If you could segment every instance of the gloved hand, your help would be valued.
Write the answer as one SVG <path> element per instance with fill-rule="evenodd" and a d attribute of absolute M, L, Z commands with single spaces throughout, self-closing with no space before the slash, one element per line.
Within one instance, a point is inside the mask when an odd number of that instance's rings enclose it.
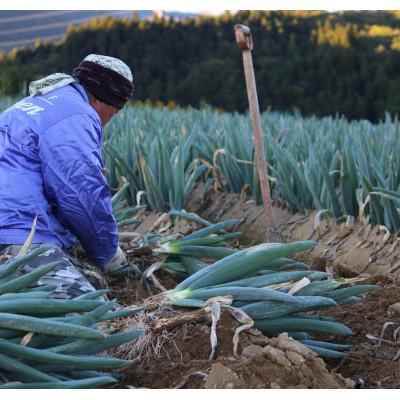
<path fill-rule="evenodd" d="M 112 258 L 104 267 L 104 271 L 107 272 L 107 273 L 122 267 L 128 264 L 126 256 L 123 251 L 119 246 L 116 252 Z"/>

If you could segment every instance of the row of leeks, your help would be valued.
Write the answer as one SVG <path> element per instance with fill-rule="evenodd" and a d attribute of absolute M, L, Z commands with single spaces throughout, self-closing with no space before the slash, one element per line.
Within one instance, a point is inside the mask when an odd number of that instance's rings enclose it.
<path fill-rule="evenodd" d="M 105 350 L 136 339 L 143 333 L 143 329 L 132 329 L 128 331 L 114 334 L 110 331 L 101 329 L 100 322 L 141 312 L 142 308 L 132 308 L 118 309 L 116 301 L 105 301 L 103 297 L 107 290 L 101 290 L 83 295 L 72 300 L 58 300 L 51 297 L 55 285 L 34 286 L 38 279 L 56 267 L 57 261 L 39 267 L 27 274 L 20 276 L 17 270 L 32 259 L 52 250 L 51 246 L 42 246 L 23 255 L 12 258 L 0 266 L 0 389 L 15 388 L 91 388 L 103 386 L 117 382 L 119 375 L 105 370 L 117 370 L 134 364 L 137 360 L 122 360 L 112 357 L 97 355 Z"/>
<path fill-rule="evenodd" d="M 398 121 L 387 116 L 386 120 L 377 125 L 364 121 L 349 122 L 343 118 L 305 118 L 297 113 L 293 115 L 265 111 L 262 115 L 266 146 L 265 150 L 273 199 L 293 211 L 328 210 L 338 219 L 350 216 L 368 218 L 372 224 L 384 225 L 391 231 L 400 230 L 399 198 L 391 195 L 400 189 L 400 133 Z M 254 162 L 254 146 L 249 118 L 244 115 L 218 113 L 210 109 L 196 110 L 162 110 L 145 107 L 141 109 L 129 108 L 115 118 L 106 131 L 106 141 L 104 147 L 104 158 L 111 186 L 117 186 L 118 175 L 125 176 L 130 183 L 129 194 L 132 204 L 138 191 L 146 191 L 145 200 L 150 208 L 160 211 L 167 211 L 172 208 L 182 209 L 195 183 L 200 180 L 207 185 L 225 186 L 228 191 L 239 193 L 247 189 L 261 203 L 261 198 L 257 171 Z"/>
<path fill-rule="evenodd" d="M 315 314 L 316 310 L 324 310 L 361 300 L 360 295 L 378 287 L 374 285 L 350 285 L 353 280 L 333 279 L 328 273 L 310 270 L 306 264 L 292 260 L 288 257 L 311 250 L 317 244 L 312 241 L 302 241 L 285 244 L 279 243 L 265 243 L 242 250 L 233 249 L 221 246 L 224 241 L 236 236 L 237 232 L 226 233 L 224 229 L 238 222 L 234 220 L 230 220 L 207 226 L 181 239 L 162 243 L 153 252 L 166 257 L 163 268 L 181 280 L 174 289 L 164 292 L 164 302 L 176 306 L 202 308 L 212 299 L 227 296 L 232 300 L 231 305 L 239 309 L 254 321 L 254 326 L 268 336 L 276 336 L 283 332 L 287 332 L 322 357 L 341 358 L 351 346 L 317 340 L 311 334 L 351 335 L 352 331 L 346 326 L 338 322 L 334 318 Z M 198 259 L 213 259 L 218 261 L 209 264 Z"/>
<path fill-rule="evenodd" d="M 143 192 L 145 200 L 151 209 L 159 211 L 168 211 L 172 208 L 181 209 L 188 198 L 195 184 L 208 168 L 198 159 L 193 158 L 191 150 L 193 142 L 196 138 L 195 134 L 180 135 L 180 139 L 174 143 L 165 141 L 162 133 L 162 129 L 169 129 L 164 122 L 157 128 L 154 123 L 142 126 L 140 130 L 135 135 L 127 136 L 121 136 L 120 127 L 120 121 L 116 121 L 115 125 L 110 128 L 118 130 L 109 134 L 103 148 L 105 164 L 109 182 L 113 187 L 118 186 L 118 176 L 124 176 L 130 184 L 129 190 L 130 202 L 134 202 L 137 193 Z M 156 129 L 159 133 L 150 141 L 146 129 Z"/>

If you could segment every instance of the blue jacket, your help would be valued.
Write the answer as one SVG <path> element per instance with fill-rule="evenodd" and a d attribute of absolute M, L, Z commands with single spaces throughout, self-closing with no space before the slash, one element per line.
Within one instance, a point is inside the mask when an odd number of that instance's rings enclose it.
<path fill-rule="evenodd" d="M 23 244 L 28 237 L 34 218 L 38 215 L 37 229 L 32 243 L 51 243 L 63 248 L 70 248 L 78 239 L 90 258 L 102 267 L 112 258 L 118 247 L 118 228 L 112 213 L 111 196 L 110 188 L 102 172 L 103 164 L 101 156 L 102 126 L 99 116 L 89 103 L 88 97 L 81 84 L 73 83 L 42 96 L 27 97 L 0 114 L 0 244 Z"/>

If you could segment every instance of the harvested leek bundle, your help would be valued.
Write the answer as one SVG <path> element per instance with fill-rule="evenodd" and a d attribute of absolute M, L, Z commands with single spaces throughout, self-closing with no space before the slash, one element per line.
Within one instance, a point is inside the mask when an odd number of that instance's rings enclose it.
<path fill-rule="evenodd" d="M 356 296 L 377 288 L 377 285 L 360 285 L 348 287 L 341 287 L 353 281 L 342 279 L 329 279 L 329 273 L 308 270 L 306 265 L 289 259 L 287 257 L 312 249 L 316 243 L 312 241 L 293 242 L 288 244 L 274 243 L 266 243 L 243 250 L 234 252 L 210 265 L 204 264 L 190 273 L 188 268 L 182 268 L 188 265 L 196 265 L 197 259 L 188 256 L 185 247 L 187 237 L 177 242 L 162 245 L 155 252 L 173 254 L 184 254 L 181 258 L 182 263 L 167 262 L 168 267 L 177 273 L 190 275 L 171 290 L 163 293 L 165 303 L 178 306 L 201 308 L 214 299 L 219 302 L 221 297 L 231 299 L 230 305 L 238 308 L 254 321 L 254 326 L 267 335 L 275 336 L 285 331 L 295 338 L 300 338 L 305 345 L 323 357 L 342 357 L 349 346 L 317 341 L 312 338 L 311 333 L 323 333 L 331 335 L 352 335 L 352 330 L 331 318 L 316 315 L 300 314 L 309 311 L 322 310 L 361 299 Z M 206 251 L 200 256 L 207 257 Z M 213 252 L 209 258 L 215 258 Z M 211 240 L 207 236 L 204 240 Z"/>
<path fill-rule="evenodd" d="M 310 335 L 314 332 L 336 335 L 351 335 L 351 329 L 337 322 L 317 315 L 303 314 L 312 311 L 321 310 L 360 300 L 357 296 L 378 287 L 374 285 L 343 286 L 354 282 L 341 279 L 330 279 L 329 273 L 310 270 L 306 264 L 292 260 L 288 257 L 312 249 L 316 243 L 311 241 L 296 242 L 287 244 L 275 243 L 266 243 L 243 250 L 221 247 L 224 241 L 237 237 L 239 232 L 228 233 L 224 230 L 237 224 L 236 220 L 223 221 L 216 224 L 201 219 L 196 215 L 174 210 L 176 216 L 188 218 L 207 226 L 179 239 L 169 237 L 157 240 L 158 247 L 153 248 L 153 254 L 165 257 L 162 268 L 172 274 L 179 282 L 175 289 L 164 292 L 161 296 L 163 304 L 195 308 L 202 308 L 215 298 L 230 298 L 232 306 L 239 309 L 254 321 L 254 326 L 268 335 L 277 335 L 285 331 L 296 338 L 301 338 L 314 351 L 323 356 L 330 357 L 344 357 L 343 346 L 329 343 L 324 347 Z M 204 259 L 217 261 L 209 265 Z"/>
<path fill-rule="evenodd" d="M 104 290 L 89 293 L 72 300 L 57 300 L 50 298 L 55 286 L 28 288 L 40 277 L 56 266 L 57 262 L 51 263 L 21 277 L 17 276 L 18 269 L 31 260 L 49 249 L 49 247 L 40 247 L 23 256 L 12 258 L 0 268 L 0 388 L 93 388 L 116 382 L 118 375 L 102 372 L 98 370 L 120 369 L 133 364 L 136 360 L 121 360 L 117 358 L 95 355 L 105 350 L 138 338 L 142 333 L 143 329 L 133 329 L 124 333 L 110 334 L 100 329 L 99 322 L 127 315 L 131 315 L 143 310 L 143 308 L 112 311 L 119 305 L 114 301 L 99 300 L 105 294 Z"/>

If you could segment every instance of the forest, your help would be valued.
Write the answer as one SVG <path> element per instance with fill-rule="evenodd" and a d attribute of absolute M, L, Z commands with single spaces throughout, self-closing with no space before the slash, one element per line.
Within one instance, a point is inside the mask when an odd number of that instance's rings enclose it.
<path fill-rule="evenodd" d="M 133 12 L 131 18 L 96 18 L 78 28 L 70 27 L 62 40 L 57 43 L 37 41 L 35 48 L 13 49 L 7 54 L 0 53 L 0 95 L 20 96 L 27 94 L 28 82 L 54 72 L 70 72 L 89 53 L 104 54 L 121 58 L 133 69 L 135 77 L 135 100 L 176 105 L 180 107 L 210 105 L 221 110 L 243 112 L 248 108 L 241 55 L 235 40 L 233 26 L 241 22 L 251 28 L 254 43 L 253 56 L 260 106 L 261 110 L 288 111 L 298 110 L 304 115 L 329 116 L 341 115 L 349 119 L 367 119 L 375 123 L 385 117 L 385 111 L 395 116 L 400 108 L 400 11 L 351 11 L 330 13 L 322 11 L 240 11 L 235 14 L 227 12 L 217 17 L 199 16 L 179 21 L 169 17 L 158 17 L 142 20 Z"/>

